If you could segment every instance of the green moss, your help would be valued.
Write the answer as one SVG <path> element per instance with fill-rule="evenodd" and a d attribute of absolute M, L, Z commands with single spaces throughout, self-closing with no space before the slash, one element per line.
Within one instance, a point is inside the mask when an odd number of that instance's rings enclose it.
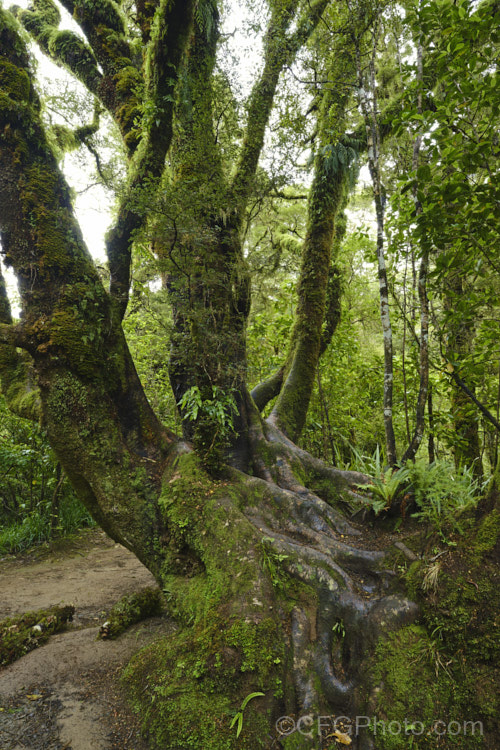
<path fill-rule="evenodd" d="M 70 372 L 53 369 L 43 382 L 43 422 L 53 447 L 79 497 L 96 522 L 113 538 L 139 554 L 141 559 L 155 573 L 157 563 L 153 546 L 155 523 L 154 511 L 157 488 L 146 469 L 150 469 L 149 462 L 145 468 L 135 450 L 136 434 L 129 428 L 125 441 L 123 427 L 118 420 L 109 392 L 108 382 L 87 381 Z"/>
<path fill-rule="evenodd" d="M 343 496 L 346 492 L 346 484 L 339 474 L 337 481 L 334 476 L 326 477 L 312 471 L 305 472 L 294 466 L 294 474 L 297 476 L 304 486 L 308 488 L 322 499 L 333 507 L 338 506 L 339 502 L 345 502 Z"/>
<path fill-rule="evenodd" d="M 140 112 L 136 98 L 130 98 L 115 109 L 115 118 L 122 132 L 125 145 L 129 151 L 133 151 L 140 139 L 140 129 L 136 126 Z"/>
<path fill-rule="evenodd" d="M 7 60 L 1 58 L 0 63 L 0 86 L 12 99 L 20 101 L 28 99 L 30 91 L 30 80 L 26 71 L 18 67 Z"/>
<path fill-rule="evenodd" d="M 409 747 L 419 750 L 437 747 L 452 747 L 467 750 L 484 746 L 484 736 L 491 732 L 497 736 L 495 724 L 498 707 L 498 676 L 492 668 L 469 662 L 465 668 L 450 659 L 444 642 L 439 633 L 429 634 L 422 626 L 410 626 L 390 635 L 378 644 L 372 667 L 368 674 L 371 684 L 380 686 L 373 693 L 368 712 L 377 741 L 377 750 L 405 750 Z M 416 729 L 404 731 L 405 725 Z"/>
<path fill-rule="evenodd" d="M 48 50 L 53 57 L 63 63 L 81 80 L 85 83 L 98 76 L 97 62 L 92 51 L 85 43 L 82 39 L 69 30 L 58 30 L 51 34 L 48 44 Z"/>
<path fill-rule="evenodd" d="M 479 747 L 496 747 L 500 733 L 500 692 L 499 688 L 500 636 L 497 619 L 500 605 L 499 571 L 491 552 L 498 540 L 498 517 L 495 510 L 479 523 L 478 531 L 452 552 L 440 559 L 435 587 L 424 592 L 423 584 L 428 567 L 424 560 L 413 563 L 405 576 L 411 598 L 419 602 L 422 612 L 421 625 L 404 628 L 380 641 L 363 681 L 366 689 L 368 714 L 386 722 L 422 722 L 427 730 L 418 736 L 411 735 L 411 747 L 416 750 L 433 747 L 447 747 L 467 750 Z M 377 750 L 397 750 L 409 747 L 409 735 L 387 732 L 377 735 Z M 458 733 L 440 738 L 432 728 L 434 721 L 444 722 L 438 729 L 451 725 Z M 473 722 L 481 722 L 484 738 L 479 731 L 480 725 L 472 732 Z"/>
<path fill-rule="evenodd" d="M 407 591 L 410 599 L 417 601 L 421 598 L 423 577 L 425 573 L 425 562 L 422 560 L 418 560 L 411 563 L 406 573 L 405 580 Z"/>
<path fill-rule="evenodd" d="M 51 319 L 50 332 L 50 340 L 47 346 L 59 348 L 71 364 L 73 370 L 82 376 L 90 378 L 97 372 L 101 361 L 100 351 L 93 344 L 88 337 L 88 324 L 77 315 L 73 309 L 56 311 Z"/>
<path fill-rule="evenodd" d="M 235 747 L 236 729 L 229 724 L 247 695 L 253 692 L 264 692 L 265 696 L 251 701 L 244 712 L 242 732 L 238 740 L 238 747 L 253 749 L 266 746 L 274 707 L 283 694 L 285 679 L 285 639 L 275 601 L 272 585 L 267 583 L 261 567 L 260 536 L 239 511 L 234 499 L 235 493 L 244 495 L 243 503 L 249 502 L 253 489 L 238 481 L 214 480 L 205 472 L 198 457 L 193 453 L 177 455 L 166 471 L 160 507 L 168 533 L 156 542 L 165 560 L 162 575 L 169 612 L 180 621 L 181 628 L 175 635 L 143 651 L 132 660 L 125 673 L 126 684 L 154 747 L 163 748 L 197 748 L 201 750 L 218 750 Z"/>
<path fill-rule="evenodd" d="M 56 27 L 59 25 L 61 18 L 60 12 L 55 3 L 50 0 L 33 0 L 32 7 L 37 12 L 43 17 L 46 23 Z"/>
<path fill-rule="evenodd" d="M 131 694 L 133 704 L 143 720 L 144 728 L 154 747 L 164 750 L 183 748 L 196 748 L 200 750 L 219 750 L 235 748 L 236 730 L 230 727 L 231 721 L 245 697 L 252 692 L 264 692 L 265 696 L 252 701 L 244 713 L 243 729 L 238 741 L 238 747 L 250 750 L 267 746 L 267 736 L 271 720 L 269 703 L 276 689 L 276 680 L 273 676 L 280 653 L 273 650 L 276 645 L 276 627 L 274 621 L 258 626 L 241 623 L 226 630 L 222 620 L 200 630 L 192 628 L 185 629 L 136 655 L 124 673 L 124 681 Z"/>
<path fill-rule="evenodd" d="M 73 605 L 63 607 L 54 607 L 44 610 L 26 613 L 0 622 L 0 667 L 13 663 L 22 656 L 46 642 L 52 634 L 65 629 L 67 622 L 72 620 L 74 609 Z"/>
<path fill-rule="evenodd" d="M 128 97 L 132 91 L 142 86 L 143 82 L 141 74 L 134 66 L 127 64 L 116 73 L 113 79 L 115 83 L 117 94 L 126 94 Z"/>
<path fill-rule="evenodd" d="M 78 149 L 81 144 L 74 131 L 66 126 L 58 124 L 54 124 L 51 128 L 50 132 L 53 137 L 55 148 L 59 155 Z"/>
<path fill-rule="evenodd" d="M 49 268 L 60 268 L 60 275 L 64 274 L 73 258 L 67 248 L 75 243 L 67 233 L 68 221 L 61 221 L 59 204 L 60 200 L 64 196 L 65 188 L 55 168 L 51 170 L 47 168 L 46 160 L 39 160 L 26 167 L 23 175 L 22 198 L 22 204 L 23 212 L 27 222 L 32 226 L 43 259 L 42 272 L 44 264 Z"/>
<path fill-rule="evenodd" d="M 443 678 L 437 678 L 431 659 L 432 652 L 425 629 L 417 626 L 410 626 L 392 634 L 378 644 L 369 680 L 375 685 L 383 685 L 383 689 L 377 692 L 370 708 L 370 716 L 374 733 L 377 737 L 377 747 L 381 750 L 405 750 L 409 745 L 409 737 L 404 733 L 384 731 L 385 727 L 389 727 L 391 722 L 404 723 L 405 719 L 411 724 L 417 721 L 422 722 L 426 729 L 425 736 L 435 720 L 444 717 L 444 707 L 448 702 L 450 687 Z M 434 739 L 430 742 L 426 736 L 412 745 L 417 750 L 434 746 Z"/>
<path fill-rule="evenodd" d="M 109 0 L 99 0 L 98 4 L 91 0 L 76 0 L 74 13 L 75 19 L 79 22 L 85 24 L 90 17 L 94 26 L 102 25 L 121 34 L 125 34 L 125 22 L 117 4 Z"/>
<path fill-rule="evenodd" d="M 477 563 L 481 558 L 494 550 L 498 543 L 500 535 L 500 514 L 496 508 L 482 519 L 474 539 L 473 552 Z"/>
<path fill-rule="evenodd" d="M 19 34 L 19 26 L 13 14 L 0 7 L 0 55 L 7 57 L 17 65 L 23 68 L 28 68 L 28 57 L 26 48 Z"/>
<path fill-rule="evenodd" d="M 2 392 L 6 399 L 10 410 L 19 416 L 36 421 L 40 418 L 41 409 L 39 389 L 32 382 L 32 374 L 28 355 L 23 355 L 5 346 L 0 346 L 0 367 Z"/>
<path fill-rule="evenodd" d="M 146 588 L 139 592 L 131 595 L 122 597 L 112 608 L 105 623 L 101 627 L 99 633 L 100 638 L 105 639 L 114 639 L 132 625 L 147 618 L 156 616 L 162 613 L 164 606 L 164 602 L 160 589 Z"/>

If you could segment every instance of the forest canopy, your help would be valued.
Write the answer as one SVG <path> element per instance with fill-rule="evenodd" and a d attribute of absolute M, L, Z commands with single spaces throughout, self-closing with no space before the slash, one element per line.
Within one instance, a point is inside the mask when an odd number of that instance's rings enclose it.
<path fill-rule="evenodd" d="M 434 704 L 450 719 L 481 720 L 483 746 L 494 748 L 497 735 L 494 668 L 499 643 L 492 624 L 497 566 L 500 403 L 498 54 L 500 9 L 497 0 L 424 0 L 399 4 L 386 0 L 150 1 L 34 0 L 27 8 L 0 6 L 0 380 L 1 385 L 0 470 L 6 478 L 0 514 L 11 521 L 40 511 L 59 519 L 59 500 L 90 518 L 152 570 L 179 625 L 174 638 L 132 660 L 126 677 L 155 747 L 233 748 L 236 715 L 239 747 L 330 747 L 345 740 L 347 728 L 310 723 L 311 732 L 276 730 L 278 717 L 348 716 L 380 711 L 386 718 L 430 720 Z M 76 192 L 98 187 L 112 219 L 105 241 L 106 260 L 86 244 L 75 214 Z M 358 749 L 407 747 L 408 737 L 374 739 L 368 725 L 347 739 Z M 42 56 L 66 71 L 56 85 L 35 74 Z M 464 595 L 453 579 L 476 574 L 476 598 Z M 42 491 L 23 498 L 41 454 Z M 76 160 L 84 164 L 85 184 L 70 185 Z M 462 733 L 456 747 L 478 747 L 477 740 Z M 7 272 L 17 279 L 18 301 L 6 285 Z M 470 697 L 484 684 L 485 700 Z M 467 534 L 478 544 L 464 552 Z M 430 745 L 413 737 L 418 750 Z"/>

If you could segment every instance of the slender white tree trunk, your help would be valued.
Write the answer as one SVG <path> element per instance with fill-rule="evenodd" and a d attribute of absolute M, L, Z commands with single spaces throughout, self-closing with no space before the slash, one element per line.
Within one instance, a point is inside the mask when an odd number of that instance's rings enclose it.
<path fill-rule="evenodd" d="M 383 334 L 384 356 L 384 397 L 383 402 L 387 460 L 390 465 L 395 465 L 397 461 L 396 447 L 393 423 L 393 343 L 384 244 L 385 193 L 382 185 L 380 167 L 380 135 L 377 114 L 377 104 L 375 78 L 375 57 L 378 35 L 378 22 L 374 21 L 371 56 L 366 70 L 363 65 L 359 39 L 356 40 L 356 47 L 358 82 L 358 98 L 366 129 L 368 150 L 368 164 L 372 183 L 377 225 L 377 235 L 376 246 L 377 254 L 381 319 Z"/>

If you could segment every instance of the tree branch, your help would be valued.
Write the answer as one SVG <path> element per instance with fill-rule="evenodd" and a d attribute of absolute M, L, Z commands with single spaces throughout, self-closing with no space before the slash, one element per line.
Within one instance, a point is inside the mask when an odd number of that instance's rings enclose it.
<path fill-rule="evenodd" d="M 308 10 L 299 21 L 297 30 L 288 38 L 287 32 L 295 16 L 295 2 L 288 2 L 278 9 L 274 6 L 270 22 L 265 37 L 264 68 L 260 78 L 254 86 L 250 97 L 245 135 L 232 183 L 230 193 L 241 218 L 249 196 L 263 145 L 265 132 L 269 119 L 280 74 L 284 67 L 292 63 L 298 51 L 314 31 L 329 0 L 317 0 L 310 4 Z"/>
<path fill-rule="evenodd" d="M 470 390 L 466 384 L 455 371 L 449 373 L 452 378 L 461 389 L 477 407 L 486 419 L 500 432 L 500 424 L 496 418 L 491 413 L 477 398 L 471 390 Z"/>
<path fill-rule="evenodd" d="M 250 394 L 254 401 L 260 413 L 270 401 L 278 395 L 282 387 L 286 365 L 282 365 L 274 374 L 254 387 Z"/>
<path fill-rule="evenodd" d="M 99 87 L 103 76 L 99 71 L 96 59 L 92 50 L 79 36 L 68 30 L 59 30 L 59 25 L 61 18 L 58 8 L 51 0 L 34 0 L 31 9 L 17 11 L 19 19 L 30 35 L 36 40 L 43 52 L 58 64 L 66 68 L 79 80 L 84 84 L 89 91 L 99 97 Z"/>
<path fill-rule="evenodd" d="M 422 441 L 425 427 L 425 408 L 428 394 L 429 384 L 429 304 L 427 293 L 427 280 L 429 261 L 427 248 L 423 245 L 418 280 L 418 291 L 420 306 L 420 376 L 419 391 L 415 411 L 415 427 L 411 439 L 402 459 L 402 463 L 414 459 Z M 418 168 L 422 138 L 419 133 L 415 140 L 413 148 L 412 168 L 415 173 Z M 422 45 L 417 46 L 417 56 L 418 80 L 422 84 L 423 76 L 423 52 Z M 417 194 L 416 186 L 413 191 L 413 197 L 416 215 L 420 215 L 423 210 Z M 422 94 L 418 93 L 418 111 L 422 115 Z"/>
<path fill-rule="evenodd" d="M 165 165 L 165 157 L 172 139 L 172 125 L 175 87 L 177 82 L 178 71 L 191 28 L 195 4 L 194 0 L 170 2 L 162 0 L 156 13 L 145 65 L 146 77 L 146 93 L 145 114 L 142 121 L 142 138 L 131 165 L 131 174 L 127 190 L 121 201 L 115 225 L 109 233 L 106 242 L 110 273 L 110 291 L 115 317 L 122 321 L 128 302 L 130 281 L 131 249 L 134 234 L 142 225 L 144 217 L 137 200 L 141 193 L 150 186 L 154 192 Z"/>
<path fill-rule="evenodd" d="M 331 134 L 341 131 L 350 94 L 348 89 L 340 87 L 323 90 L 318 121 L 319 142 L 314 164 L 314 176 L 309 196 L 307 228 L 297 293 L 298 300 L 286 368 L 284 383 L 269 419 L 294 441 L 298 439 L 305 423 L 319 359 L 326 348 L 340 319 L 340 286 L 338 276 L 332 266 L 332 252 L 336 255 L 345 230 L 345 219 L 341 212 L 345 205 L 352 180 L 356 153 L 354 149 L 347 149 Z M 327 64 L 333 77 L 341 82 L 354 78 L 355 70 L 346 48 L 335 45 Z"/>

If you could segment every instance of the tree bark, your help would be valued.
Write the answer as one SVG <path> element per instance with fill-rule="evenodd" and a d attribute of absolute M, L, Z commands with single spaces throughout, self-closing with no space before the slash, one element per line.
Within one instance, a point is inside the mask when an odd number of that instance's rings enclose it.
<path fill-rule="evenodd" d="M 415 426 L 413 434 L 402 459 L 402 463 L 414 459 L 422 441 L 425 427 L 425 409 L 427 398 L 429 382 L 429 302 L 427 294 L 427 279 L 429 263 L 427 244 L 422 249 L 418 280 L 418 294 L 420 309 L 420 339 L 419 343 L 420 363 L 419 369 L 420 375 L 419 390 L 415 412 Z M 421 144 L 421 135 L 418 135 L 415 140 L 413 149 L 412 166 L 413 171 L 417 174 Z M 419 85 L 423 86 L 423 51 L 421 45 L 417 47 L 417 80 Z M 416 216 L 421 214 L 422 208 L 418 200 L 416 186 L 413 192 Z M 422 91 L 418 95 L 418 112 L 422 114 Z"/>
<path fill-rule="evenodd" d="M 339 137 L 344 131 L 343 124 L 350 95 L 348 87 L 338 88 L 334 85 L 338 79 L 349 82 L 355 78 L 354 62 L 347 47 L 336 39 L 333 43 L 333 50 L 326 66 L 332 86 L 321 94 L 318 122 L 319 133 L 314 164 L 314 175 L 308 202 L 307 230 L 303 248 L 294 325 L 290 339 L 288 356 L 284 365 L 282 386 L 269 418 L 270 422 L 296 442 L 303 429 L 315 381 L 318 362 L 340 319 L 340 282 L 336 265 L 337 257 L 332 258 L 332 250 L 337 254 L 345 229 L 345 217 L 343 213 L 357 153 L 350 147 L 346 148 Z"/>
<path fill-rule="evenodd" d="M 242 381 L 236 404 L 246 426 L 247 472 L 226 464 L 220 477 L 209 476 L 193 448 L 164 428 L 149 405 L 136 372 L 121 327 L 121 308 L 102 285 L 73 216 L 68 189 L 44 135 L 38 98 L 30 80 L 28 56 L 11 16 L 0 8 L 0 231 L 4 256 L 19 280 L 23 315 L 18 325 L 11 321 L 4 288 L 0 286 L 0 374 L 8 390 L 17 347 L 26 352 L 38 391 L 43 425 L 61 466 L 90 513 L 112 538 L 128 547 L 155 575 L 178 625 L 175 634 L 137 655 L 128 668 L 127 680 L 156 746 L 218 750 L 235 745 L 229 715 L 244 711 L 244 731 L 238 740 L 243 750 L 280 745 L 301 750 L 329 742 L 316 723 L 307 734 L 295 731 L 291 739 L 274 729 L 280 716 L 363 715 L 369 702 L 364 665 L 386 632 L 414 622 L 419 610 L 402 594 L 383 550 L 384 540 L 372 529 L 373 548 L 364 543 L 363 530 L 341 512 L 355 500 L 357 487 L 370 481 L 360 473 L 339 471 L 299 450 L 283 432 L 262 420 Z M 224 340 L 225 330 L 239 331 L 249 303 L 238 267 L 234 225 L 207 224 L 221 230 L 218 242 L 202 248 L 205 257 L 232 287 L 227 291 L 189 271 L 195 280 L 173 290 L 195 298 L 208 311 L 216 294 L 214 326 L 222 325 L 221 363 L 234 359 L 240 367 L 239 342 Z M 322 299 L 309 287 L 315 314 L 323 308 L 329 265 L 322 247 Z M 195 339 L 201 350 L 204 331 L 185 315 L 177 331 Z M 352 750 L 374 750 L 375 741 L 367 731 L 352 738 Z M 333 635 L 340 622 L 346 631 L 341 646 Z M 321 351 L 321 318 L 314 340 L 314 351 Z M 235 374 L 214 372 L 223 385 Z M 298 343 L 308 346 L 307 334 L 300 329 Z M 263 692 L 248 705 L 249 695 Z M 325 237 L 328 225 L 318 224 Z"/>
<path fill-rule="evenodd" d="M 102 285 L 72 214 L 68 188 L 46 141 L 40 118 L 40 104 L 28 76 L 29 60 L 12 21 L 2 11 L 0 31 L 2 65 L 10 70 L 10 88 L 4 89 L 0 159 L 0 232 L 5 261 L 14 268 L 18 281 L 23 311 L 21 323 L 4 325 L 7 342 L 2 363 L 2 385 L 9 395 L 11 368 L 19 365 L 15 345 L 27 353 L 40 401 L 41 416 L 51 444 L 65 472 L 95 518 L 109 534 L 146 559 L 149 553 L 144 552 L 144 530 L 151 534 L 156 522 L 146 512 L 151 487 L 158 490 L 163 465 L 174 438 L 161 425 L 147 402 L 121 330 L 112 319 L 110 300 Z M 123 466 L 128 466 L 129 478 L 123 473 Z M 4 303 L 4 320 L 9 318 Z"/>
<path fill-rule="evenodd" d="M 372 34 L 372 47 L 370 51 L 369 77 L 364 74 L 361 57 L 361 42 L 359 37 L 355 39 L 358 80 L 358 91 L 359 105 L 363 116 L 367 137 L 369 169 L 372 181 L 377 227 L 376 249 L 377 253 L 380 302 L 380 311 L 383 334 L 384 364 L 384 393 L 383 402 L 387 460 L 389 465 L 393 466 L 397 464 L 396 443 L 393 422 L 393 343 L 384 244 L 385 193 L 381 180 L 380 149 L 381 140 L 378 119 L 375 74 L 375 53 L 378 42 L 378 26 L 381 19 L 377 19 Z"/>
<path fill-rule="evenodd" d="M 454 459 L 457 467 L 464 466 L 471 467 L 476 478 L 481 482 L 483 474 L 477 410 L 470 397 L 462 387 L 463 379 L 455 371 L 467 358 L 471 350 L 475 335 L 474 324 L 472 320 L 462 317 L 458 318 L 455 309 L 456 301 L 460 299 L 465 292 L 464 284 L 466 283 L 459 272 L 451 271 L 446 280 L 444 291 L 444 304 L 447 320 L 446 326 L 447 336 L 445 355 L 448 362 L 448 369 L 452 376 L 451 390 L 450 395 L 452 422 L 454 434 L 453 447 Z M 474 384 L 469 383 L 468 390 L 474 398 Z"/>

